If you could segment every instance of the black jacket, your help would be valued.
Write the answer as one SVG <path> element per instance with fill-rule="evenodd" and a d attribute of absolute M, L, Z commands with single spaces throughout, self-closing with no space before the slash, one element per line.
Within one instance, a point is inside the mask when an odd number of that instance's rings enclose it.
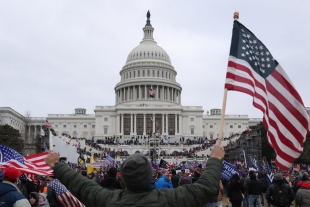
<path fill-rule="evenodd" d="M 268 202 L 269 203 L 273 205 L 273 207 L 278 207 L 275 203 L 274 197 L 276 190 L 277 187 L 283 186 L 288 195 L 289 200 L 285 206 L 282 207 L 290 207 L 291 202 L 295 199 L 295 195 L 294 192 L 290 186 L 283 181 L 285 180 L 277 180 L 273 182 L 274 183 L 270 185 L 266 193 L 266 199 Z"/>
<path fill-rule="evenodd" d="M 122 189 L 122 188 L 119 182 L 116 178 L 112 177 L 109 177 L 105 178 L 105 179 L 101 181 L 100 185 L 104 188 L 112 190 L 121 189 Z"/>
<path fill-rule="evenodd" d="M 244 188 L 243 184 L 240 179 L 239 181 L 232 181 L 228 184 L 227 188 L 228 196 L 231 202 L 232 201 L 243 201 L 243 198 L 242 193 L 243 195 L 245 191 Z"/>
<path fill-rule="evenodd" d="M 173 188 L 177 188 L 179 185 L 179 177 L 177 175 L 173 175 L 171 176 L 171 180 L 173 187 Z"/>
<path fill-rule="evenodd" d="M 260 195 L 262 193 L 261 184 L 258 180 L 252 180 L 249 182 L 248 189 L 248 194 L 251 195 Z"/>

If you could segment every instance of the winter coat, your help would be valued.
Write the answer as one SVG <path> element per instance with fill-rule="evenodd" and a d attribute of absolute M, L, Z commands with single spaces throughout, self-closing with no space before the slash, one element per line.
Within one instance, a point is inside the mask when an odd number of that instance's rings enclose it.
<path fill-rule="evenodd" d="M 273 207 L 279 207 L 275 204 L 274 200 L 274 196 L 277 186 L 283 186 L 286 191 L 287 191 L 289 199 L 289 201 L 285 206 L 285 207 L 289 207 L 291 203 L 295 198 L 295 195 L 293 190 L 289 185 L 284 182 L 284 180 L 277 180 L 272 184 L 270 185 L 266 193 L 266 199 L 268 202 L 268 203 L 272 204 Z"/>
<path fill-rule="evenodd" d="M 101 181 L 100 185 L 104 188 L 112 190 L 121 189 L 122 189 L 122 188 L 119 182 L 116 178 L 112 177 L 109 177 L 105 178 L 105 179 Z"/>
<path fill-rule="evenodd" d="M 54 174 L 67 188 L 74 195 L 85 205 L 93 207 L 130 206 L 136 207 L 139 206 L 155 207 L 159 206 L 164 207 L 189 207 L 202 206 L 209 202 L 215 196 L 218 194 L 218 187 L 221 176 L 222 166 L 221 160 L 214 158 L 209 158 L 204 171 L 199 180 L 192 184 L 181 186 L 175 189 L 166 189 L 134 192 L 126 190 L 116 190 L 112 191 L 105 189 L 74 171 L 69 168 L 64 163 L 60 163 L 54 167 Z"/>
<path fill-rule="evenodd" d="M 245 190 L 242 182 L 241 181 L 241 180 L 237 181 L 232 181 L 228 184 L 227 188 L 228 196 L 231 202 L 232 201 L 243 201 L 243 197 L 242 194 L 244 194 Z"/>
<path fill-rule="evenodd" d="M 0 206 L 3 207 L 31 207 L 29 202 L 22 194 L 17 187 L 12 183 L 8 181 L 4 181 L 0 182 Z"/>
<path fill-rule="evenodd" d="M 157 189 L 172 188 L 173 188 L 171 180 L 168 180 L 170 179 L 166 176 L 168 175 L 164 175 L 159 179 L 157 179 L 159 180 L 155 182 L 155 188 Z"/>
<path fill-rule="evenodd" d="M 173 188 L 177 188 L 179 185 L 179 177 L 177 175 L 173 175 L 171 176 L 171 180 L 173 187 Z"/>
<path fill-rule="evenodd" d="M 251 195 L 260 195 L 262 193 L 261 184 L 258 180 L 251 180 L 251 181 L 248 185 L 248 194 Z"/>
<path fill-rule="evenodd" d="M 310 203 L 310 191 L 309 186 L 310 188 L 310 182 L 298 182 L 299 188 L 296 193 L 295 200 L 297 205 L 301 207 L 308 207 Z"/>
<path fill-rule="evenodd" d="M 40 193 L 40 197 L 41 195 L 44 199 L 45 200 L 41 203 L 39 203 L 40 207 L 50 207 L 50 206 L 46 197 L 46 194 L 44 193 Z"/>

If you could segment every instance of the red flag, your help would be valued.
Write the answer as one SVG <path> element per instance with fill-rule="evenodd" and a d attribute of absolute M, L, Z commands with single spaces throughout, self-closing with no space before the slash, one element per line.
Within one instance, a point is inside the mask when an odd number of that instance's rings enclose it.
<path fill-rule="evenodd" d="M 264 44 L 250 31 L 243 25 L 237 21 L 234 21 L 234 25 L 225 86 L 229 90 L 234 90 L 246 93 L 253 96 L 253 105 L 262 111 L 264 115 L 263 119 L 267 132 L 269 144 L 274 148 L 277 154 L 276 163 L 279 167 L 284 168 L 291 167 L 295 159 L 299 157 L 303 150 L 305 140 L 309 130 L 309 115 L 304 106 L 301 98 L 287 75 L 277 61 L 273 58 L 271 54 Z"/>

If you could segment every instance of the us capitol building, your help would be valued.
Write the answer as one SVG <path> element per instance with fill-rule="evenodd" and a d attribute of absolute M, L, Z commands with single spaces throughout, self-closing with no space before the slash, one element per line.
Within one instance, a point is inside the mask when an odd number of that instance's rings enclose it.
<path fill-rule="evenodd" d="M 155 42 L 154 37 L 154 29 L 152 26 L 148 15 L 147 21 L 143 31 L 143 38 L 139 45 L 132 50 L 127 57 L 126 63 L 120 71 L 120 82 L 117 83 L 114 89 L 115 97 L 115 106 L 97 106 L 94 110 L 94 114 L 87 114 L 86 109 L 80 108 L 75 109 L 75 114 L 48 114 L 47 117 L 26 117 L 9 107 L 0 107 L 0 116 L 1 124 L 7 124 L 19 130 L 26 139 L 26 142 L 32 142 L 35 136 L 40 133 L 41 129 L 45 124 L 46 118 L 50 123 L 57 134 L 66 133 L 76 137 L 83 137 L 89 139 L 93 137 L 97 139 L 114 136 L 126 139 L 142 135 L 146 136 L 154 132 L 167 137 L 173 141 L 183 137 L 192 139 L 200 137 L 205 137 L 212 139 L 218 137 L 221 109 L 212 109 L 204 114 L 203 106 L 182 106 L 182 88 L 180 83 L 176 81 L 177 72 L 172 64 L 168 53 Z M 240 133 L 245 130 L 249 126 L 258 124 L 262 119 L 252 119 L 245 115 L 225 115 L 225 122 L 223 136 L 228 137 L 234 133 Z"/>

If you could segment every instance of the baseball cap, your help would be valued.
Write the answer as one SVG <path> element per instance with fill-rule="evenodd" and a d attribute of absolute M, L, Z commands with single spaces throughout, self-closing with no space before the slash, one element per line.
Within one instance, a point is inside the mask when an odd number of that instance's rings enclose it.
<path fill-rule="evenodd" d="M 4 172 L 3 179 L 9 181 L 13 181 L 15 180 L 23 174 L 18 170 L 17 169 L 12 167 L 9 167 L 5 169 Z"/>

